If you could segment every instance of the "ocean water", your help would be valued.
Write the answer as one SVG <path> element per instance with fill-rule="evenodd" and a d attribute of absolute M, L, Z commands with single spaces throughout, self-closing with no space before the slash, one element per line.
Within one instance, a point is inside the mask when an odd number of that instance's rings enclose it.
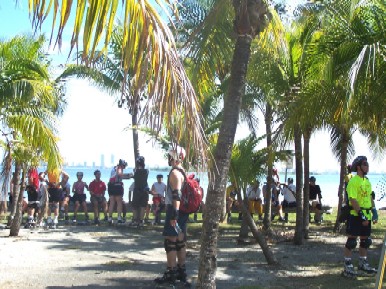
<path fill-rule="evenodd" d="M 322 174 L 314 175 L 316 179 L 316 184 L 320 186 L 322 193 L 322 202 L 331 206 L 337 206 L 338 202 L 339 175 L 336 173 L 320 173 Z M 98 168 L 101 172 L 101 179 L 107 184 L 110 176 L 111 168 L 73 167 L 65 167 L 64 169 L 70 176 L 69 182 L 72 190 L 73 183 L 77 180 L 76 175 L 77 172 L 83 172 L 84 176 L 82 180 L 89 184 L 94 178 L 93 172 Z M 386 194 L 386 175 L 382 174 L 369 174 L 368 177 L 376 194 L 376 208 L 386 207 L 386 197 L 379 201 L 378 200 L 382 194 Z M 166 184 L 169 170 L 157 170 L 149 169 L 149 175 L 148 180 L 149 188 L 156 180 L 156 175 L 163 174 L 164 178 L 163 180 Z M 206 195 L 208 184 L 207 174 L 203 173 L 197 174 L 200 179 L 201 186 L 203 187 Z M 133 181 L 132 179 L 123 181 L 125 190 L 124 199 L 128 201 L 128 190 Z M 284 183 L 285 175 L 279 173 L 280 181 Z M 292 177 L 296 183 L 294 174 L 288 174 L 287 177 Z M 127 173 L 132 172 L 132 169 L 127 169 L 123 172 Z M 87 200 L 89 200 L 89 195 L 86 190 L 86 194 L 88 195 Z"/>

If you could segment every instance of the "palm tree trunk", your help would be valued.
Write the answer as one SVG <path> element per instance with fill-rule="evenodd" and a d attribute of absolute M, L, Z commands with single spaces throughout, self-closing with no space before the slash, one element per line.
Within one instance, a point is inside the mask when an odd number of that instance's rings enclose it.
<path fill-rule="evenodd" d="M 345 189 L 344 184 L 344 179 L 346 172 L 347 160 L 348 150 L 349 138 L 350 138 L 349 134 L 345 131 L 343 131 L 343 138 L 341 150 L 340 172 L 340 177 L 338 193 L 338 202 L 337 215 L 333 231 L 336 232 L 338 231 L 340 226 L 339 217 L 341 213 L 341 210 L 343 203 Z"/>
<path fill-rule="evenodd" d="M 134 161 L 137 159 L 140 154 L 139 147 L 139 141 L 137 125 L 138 125 L 138 113 L 139 109 L 138 105 L 138 101 L 133 105 L 132 118 L 132 127 L 133 127 L 132 131 L 133 141 L 134 157 Z"/>
<path fill-rule="evenodd" d="M 295 245 L 302 245 L 304 241 L 303 226 L 304 221 L 303 218 L 303 193 L 302 195 L 303 187 L 303 177 L 302 142 L 301 131 L 299 125 L 295 125 L 294 131 L 295 147 L 295 153 L 296 175 L 296 197 L 297 201 L 296 216 L 296 223 L 294 241 Z"/>
<path fill-rule="evenodd" d="M 22 180 L 18 196 L 17 201 L 16 213 L 11 225 L 10 230 L 10 236 L 18 236 L 22 219 L 23 198 L 23 194 L 25 189 L 25 180 L 26 170 L 27 169 L 23 168 L 22 175 Z M 15 196 L 15 200 L 16 202 L 16 198 Z"/>
<path fill-rule="evenodd" d="M 271 125 L 272 121 L 272 107 L 268 102 L 266 105 L 265 119 L 266 133 L 266 137 L 268 153 L 268 157 L 267 188 L 265 197 L 264 216 L 263 224 L 265 230 L 269 230 L 271 226 L 271 216 L 272 194 L 272 177 L 271 179 L 273 167 L 272 144 L 272 129 Z"/>
<path fill-rule="evenodd" d="M 245 204 L 245 202 L 241 202 L 240 208 L 242 212 L 243 216 L 243 220 L 242 224 L 246 226 L 247 228 L 249 227 L 251 231 L 253 236 L 258 243 L 262 249 L 264 255 L 269 265 L 274 265 L 278 264 L 278 263 L 268 245 L 264 236 L 258 229 L 251 215 L 248 210 L 248 208 Z M 241 195 L 238 191 L 238 198 L 241 198 Z"/>
<path fill-rule="evenodd" d="M 10 214 L 9 216 L 7 225 L 10 226 L 11 226 L 16 213 L 17 207 L 17 201 L 19 197 L 20 176 L 21 170 L 21 166 L 17 161 L 15 165 L 15 170 L 12 179 L 12 191 L 13 195 L 12 202 L 10 208 Z"/>
<path fill-rule="evenodd" d="M 232 149 L 239 117 L 242 97 L 244 93 L 245 81 L 250 54 L 250 50 L 252 39 L 250 36 L 239 36 L 237 39 L 233 57 L 229 89 L 224 99 L 224 109 L 223 118 L 219 133 L 218 140 L 214 153 L 215 163 L 212 167 L 213 178 L 209 179 L 206 210 L 210 212 L 204 220 L 202 230 L 198 278 L 196 288 L 199 289 L 216 289 L 217 253 L 217 243 L 219 227 L 219 222 L 221 215 L 223 206 L 225 190 L 227 182 Z"/>
<path fill-rule="evenodd" d="M 309 237 L 309 213 L 310 215 L 309 208 L 309 186 L 307 181 L 309 180 L 309 160 L 310 152 L 309 154 L 310 136 L 311 135 L 310 131 L 306 131 L 304 134 L 304 149 L 303 147 L 304 155 L 304 179 L 306 183 L 304 187 L 304 207 L 303 222 L 304 238 L 308 239 Z"/>

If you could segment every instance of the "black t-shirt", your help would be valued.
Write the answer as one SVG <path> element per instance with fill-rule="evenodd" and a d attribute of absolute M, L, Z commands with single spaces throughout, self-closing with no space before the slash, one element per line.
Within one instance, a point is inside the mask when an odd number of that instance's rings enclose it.
<path fill-rule="evenodd" d="M 311 200 L 316 200 L 318 195 L 320 200 L 322 198 L 321 195 L 321 190 L 319 186 L 320 185 L 310 185 L 309 198 Z"/>

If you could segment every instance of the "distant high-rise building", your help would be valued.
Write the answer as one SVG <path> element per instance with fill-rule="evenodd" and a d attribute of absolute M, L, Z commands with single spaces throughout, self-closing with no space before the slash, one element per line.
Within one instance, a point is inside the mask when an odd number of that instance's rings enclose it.
<path fill-rule="evenodd" d="M 111 165 L 115 165 L 115 158 L 114 154 L 111 154 Z"/>
<path fill-rule="evenodd" d="M 95 161 L 92 162 L 92 167 L 95 167 L 96 165 Z"/>
<path fill-rule="evenodd" d="M 102 167 L 105 167 L 105 157 L 103 153 L 101 156 L 100 166 Z"/>
<path fill-rule="evenodd" d="M 87 167 L 87 161 L 84 161 L 84 167 Z"/>

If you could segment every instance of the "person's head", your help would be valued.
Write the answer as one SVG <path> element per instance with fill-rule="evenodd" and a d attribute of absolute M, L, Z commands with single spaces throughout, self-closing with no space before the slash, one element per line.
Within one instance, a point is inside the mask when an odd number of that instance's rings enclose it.
<path fill-rule="evenodd" d="M 157 178 L 157 182 L 161 183 L 163 179 L 163 175 L 161 174 L 159 174 L 155 177 Z"/>
<path fill-rule="evenodd" d="M 287 180 L 288 184 L 293 184 L 293 178 L 288 178 Z"/>
<path fill-rule="evenodd" d="M 80 180 L 83 178 L 83 172 L 77 172 L 76 175 L 79 181 Z"/>
<path fill-rule="evenodd" d="M 278 173 L 277 169 L 275 168 L 272 169 L 272 174 L 275 175 L 279 174 Z"/>
<path fill-rule="evenodd" d="M 41 181 L 41 182 L 45 180 L 45 175 L 46 177 L 45 172 L 40 172 L 39 175 L 39 181 Z"/>
<path fill-rule="evenodd" d="M 181 163 L 184 159 L 186 155 L 185 149 L 177 145 L 177 146 L 170 147 L 168 151 L 168 162 L 169 166 L 177 165 Z"/>
<path fill-rule="evenodd" d="M 367 175 L 367 174 L 369 170 L 369 165 L 366 156 L 357 156 L 354 160 L 351 165 L 351 171 L 353 172 L 357 172 L 357 174 L 362 175 Z"/>
<path fill-rule="evenodd" d="M 99 171 L 98 169 L 94 171 L 94 174 L 95 178 L 99 180 L 101 176 L 101 174 L 100 169 Z"/>
<path fill-rule="evenodd" d="M 144 168 L 145 166 L 145 158 L 142 156 L 138 156 L 136 159 L 136 167 L 139 168 Z"/>
<path fill-rule="evenodd" d="M 120 159 L 118 163 L 118 166 L 122 167 L 124 170 L 127 166 L 127 162 L 125 160 L 121 159 Z"/>
<path fill-rule="evenodd" d="M 200 178 L 196 177 L 195 180 L 196 180 L 199 185 L 200 183 Z"/>
<path fill-rule="evenodd" d="M 313 176 L 312 175 L 309 179 L 309 182 L 313 184 L 315 184 L 316 180 L 317 179 Z"/>

